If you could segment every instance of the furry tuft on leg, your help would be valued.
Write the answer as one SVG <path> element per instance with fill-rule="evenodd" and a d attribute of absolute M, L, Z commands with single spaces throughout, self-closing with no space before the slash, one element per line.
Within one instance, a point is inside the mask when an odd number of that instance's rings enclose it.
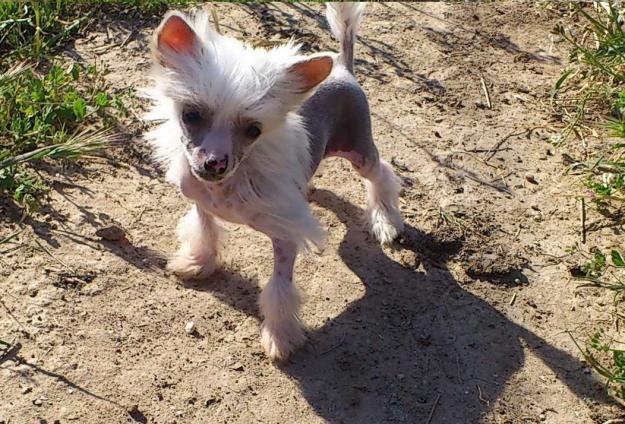
<path fill-rule="evenodd" d="M 276 360 L 282 360 L 288 357 L 290 353 L 305 342 L 306 338 L 302 328 L 298 314 L 300 303 L 300 299 L 296 288 L 291 281 L 285 278 L 278 278 L 274 276 L 263 290 L 259 298 L 259 306 L 264 319 L 261 329 L 261 343 L 265 351 L 270 358 Z"/>
<path fill-rule="evenodd" d="M 166 268 L 183 279 L 198 277 L 206 277 L 210 275 L 216 270 L 218 263 L 219 228 L 212 217 L 200 211 L 195 204 L 189 211 L 179 222 L 177 228 L 177 235 L 181 245 L 179 249 L 170 259 Z"/>
<path fill-rule="evenodd" d="M 366 219 L 370 231 L 380 243 L 385 244 L 391 243 L 401 232 L 404 226 L 398 207 L 399 199 L 399 194 L 401 190 L 400 180 L 387 162 L 380 160 L 378 167 L 366 177 L 365 183 L 367 191 L 368 203 L 368 207 L 366 213 Z"/>

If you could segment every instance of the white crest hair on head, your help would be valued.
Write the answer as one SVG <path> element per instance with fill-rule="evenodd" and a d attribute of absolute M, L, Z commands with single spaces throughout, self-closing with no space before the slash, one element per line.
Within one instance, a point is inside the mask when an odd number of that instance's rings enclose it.
<path fill-rule="evenodd" d="M 178 117 L 182 104 L 207 105 L 214 113 L 213 122 L 232 123 L 243 113 L 250 115 L 262 123 L 263 131 L 235 173 L 227 179 L 235 188 L 239 197 L 274 214 L 275 231 L 278 235 L 296 241 L 300 247 L 323 244 L 325 235 L 310 212 L 292 209 L 299 207 L 309 177 L 310 159 L 308 135 L 295 109 L 310 95 L 312 90 L 303 90 L 301 77 L 288 69 L 299 62 L 311 60 L 311 56 L 299 56 L 300 45 L 290 42 L 272 49 L 255 48 L 238 40 L 218 34 L 211 26 L 207 13 L 203 11 L 191 18 L 179 13 L 174 14 L 186 22 L 197 37 L 193 54 L 167 54 L 165 64 L 160 56 L 157 33 L 154 43 L 154 66 L 151 76 L 155 85 L 144 93 L 153 103 L 152 109 L 146 116 L 146 120 L 162 122 L 145 137 L 155 148 L 155 158 L 168 167 L 167 177 L 170 182 L 179 185 L 185 152 L 181 138 L 183 134 Z M 295 216 L 301 217 L 302 222 L 292 222 Z M 322 71 L 330 72 L 325 63 Z"/>

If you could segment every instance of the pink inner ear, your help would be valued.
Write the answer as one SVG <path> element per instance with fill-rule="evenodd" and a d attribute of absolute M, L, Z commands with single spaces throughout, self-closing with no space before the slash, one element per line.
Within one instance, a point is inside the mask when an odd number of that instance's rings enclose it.
<path fill-rule="evenodd" d="M 327 56 L 322 56 L 296 63 L 289 68 L 289 72 L 297 74 L 301 80 L 302 85 L 301 88 L 301 92 L 305 92 L 313 88 L 324 80 L 331 72 L 333 65 L 333 61 L 331 57 Z"/>
<path fill-rule="evenodd" d="M 180 16 L 173 15 L 165 22 L 158 36 L 158 45 L 160 49 L 163 45 L 164 46 L 179 53 L 193 53 L 195 45 L 196 35 L 187 23 Z"/>

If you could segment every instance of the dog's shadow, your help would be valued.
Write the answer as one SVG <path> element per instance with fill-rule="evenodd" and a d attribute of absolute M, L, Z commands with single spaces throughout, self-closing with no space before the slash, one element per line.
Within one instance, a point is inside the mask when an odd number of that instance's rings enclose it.
<path fill-rule="evenodd" d="M 425 422 L 434 408 L 433 422 L 443 423 L 476 422 L 491 409 L 513 375 L 522 367 L 525 358 L 524 347 L 540 358 L 569 389 L 581 398 L 607 402 L 600 385 L 590 376 L 582 372 L 584 365 L 569 354 L 552 346 L 528 330 L 513 322 L 485 301 L 465 290 L 456 282 L 447 268 L 446 261 L 461 247 L 459 242 L 440 242 L 408 225 L 400 242 L 395 246 L 398 254 L 413 252 L 423 266 L 405 266 L 388 257 L 378 244 L 372 241 L 357 222 L 362 210 L 327 191 L 319 189 L 312 194 L 312 201 L 334 212 L 347 225 L 347 233 L 339 247 L 339 254 L 344 262 L 366 287 L 365 295 L 347 306 L 343 312 L 320 327 L 309 332 L 309 344 L 279 368 L 297 381 L 305 398 L 320 416 L 332 423 L 397 422 Z M 229 288 L 227 283 L 210 286 L 219 298 L 249 314 L 258 315 L 252 300 L 258 292 L 255 286 Z"/>

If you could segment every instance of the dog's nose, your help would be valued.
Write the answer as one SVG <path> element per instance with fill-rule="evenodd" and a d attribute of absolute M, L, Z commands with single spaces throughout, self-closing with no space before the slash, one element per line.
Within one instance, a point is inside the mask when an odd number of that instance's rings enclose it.
<path fill-rule="evenodd" d="M 228 164 L 228 155 L 225 155 L 225 157 L 221 159 L 217 159 L 216 157 L 210 156 L 204 163 L 204 167 L 205 171 L 218 175 L 224 174 L 227 168 Z"/>

